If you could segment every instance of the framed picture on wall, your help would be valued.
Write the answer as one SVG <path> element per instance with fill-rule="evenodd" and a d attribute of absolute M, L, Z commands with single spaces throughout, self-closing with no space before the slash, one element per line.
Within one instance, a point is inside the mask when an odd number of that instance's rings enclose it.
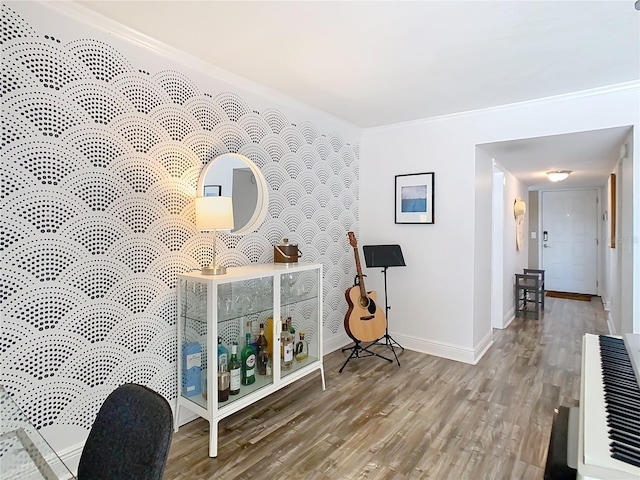
<path fill-rule="evenodd" d="M 205 185 L 203 190 L 204 194 L 205 197 L 212 196 L 221 196 L 221 185 Z"/>
<path fill-rule="evenodd" d="M 610 248 L 616 248 L 616 200 L 616 174 L 611 172 L 609 182 L 609 205 L 610 213 L 609 217 L 610 233 Z"/>
<path fill-rule="evenodd" d="M 434 172 L 427 173 L 397 175 L 395 177 L 395 224 L 434 224 Z"/>

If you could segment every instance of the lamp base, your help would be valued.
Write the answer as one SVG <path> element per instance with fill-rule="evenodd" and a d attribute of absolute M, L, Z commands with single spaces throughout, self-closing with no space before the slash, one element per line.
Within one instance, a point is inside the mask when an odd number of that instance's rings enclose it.
<path fill-rule="evenodd" d="M 210 266 L 203 267 L 201 271 L 202 275 L 222 275 L 226 274 L 226 272 L 227 268 L 223 266 L 217 265 L 208 265 Z"/>

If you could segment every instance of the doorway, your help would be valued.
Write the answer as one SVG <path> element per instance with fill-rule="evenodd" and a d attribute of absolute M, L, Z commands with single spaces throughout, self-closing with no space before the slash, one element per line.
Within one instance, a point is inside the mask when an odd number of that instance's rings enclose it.
<path fill-rule="evenodd" d="M 542 239 L 541 260 L 542 267 L 545 271 L 545 289 L 554 291 L 597 295 L 597 266 L 598 260 L 597 211 L 598 193 L 596 189 L 542 191 L 541 202 L 542 211 L 541 222 Z"/>

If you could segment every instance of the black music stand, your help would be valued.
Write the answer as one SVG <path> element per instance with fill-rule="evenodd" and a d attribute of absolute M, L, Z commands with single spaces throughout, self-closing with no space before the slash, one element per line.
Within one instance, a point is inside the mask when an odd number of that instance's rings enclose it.
<path fill-rule="evenodd" d="M 391 308 L 387 302 L 387 270 L 389 267 L 402 266 L 406 266 L 401 249 L 400 245 L 395 244 L 393 245 L 367 245 L 363 246 L 365 261 L 367 268 L 383 267 L 384 281 L 385 309 L 386 326 L 385 335 L 375 342 L 375 344 L 383 345 L 391 349 L 399 366 L 401 366 L 395 351 L 394 344 L 403 350 L 404 348 L 388 334 L 388 315 Z"/>

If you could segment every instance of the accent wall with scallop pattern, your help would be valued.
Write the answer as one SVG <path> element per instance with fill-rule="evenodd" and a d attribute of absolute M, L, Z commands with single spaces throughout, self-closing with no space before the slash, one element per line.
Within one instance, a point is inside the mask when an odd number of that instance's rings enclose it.
<path fill-rule="evenodd" d="M 176 397 L 176 275 L 207 263 L 212 253 L 212 236 L 195 231 L 193 199 L 199 172 L 214 156 L 231 151 L 244 154 L 257 164 L 267 180 L 270 198 L 267 218 L 257 231 L 243 236 L 218 235 L 218 260 L 229 266 L 272 262 L 273 246 L 285 237 L 301 245 L 305 261 L 324 264 L 324 337 L 341 334 L 345 310 L 344 292 L 351 284 L 355 269 L 346 231 L 358 229 L 358 147 L 336 132 L 320 132 L 310 120 L 294 123 L 275 107 L 256 109 L 237 90 L 208 91 L 155 52 L 164 69 L 146 71 L 131 60 L 128 49 L 89 36 L 71 37 L 73 33 L 52 21 L 45 30 L 30 22 L 30 14 L 44 7 L 27 3 L 2 5 L 2 150 L 0 204 L 0 281 L 2 324 L 0 343 L 1 382 L 43 433 L 50 426 L 76 426 L 88 431 L 104 398 L 121 382 L 138 382 L 152 387 L 169 399 Z"/>

